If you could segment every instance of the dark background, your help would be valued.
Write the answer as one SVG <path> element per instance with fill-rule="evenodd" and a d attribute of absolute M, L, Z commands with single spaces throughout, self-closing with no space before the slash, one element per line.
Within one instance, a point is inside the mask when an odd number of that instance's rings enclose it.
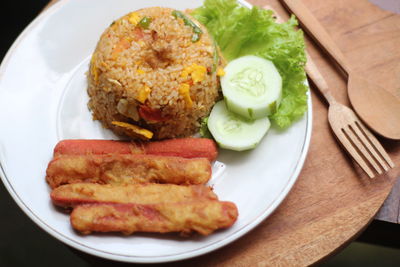
<path fill-rule="evenodd" d="M 10 46 L 13 42 L 18 36 L 21 31 L 28 25 L 43 8 L 48 2 L 47 0 L 10 0 L 8 1 L 1 1 L 0 8 L 1 12 L 0 19 L 1 23 L 0 52 L 0 59 L 2 59 Z"/>
<path fill-rule="evenodd" d="M 43 231 L 30 220 L 15 203 L 10 196 L 2 183 L 0 183 L 0 266 L 39 266 L 43 267 L 50 266 L 72 266 L 76 267 L 85 266 L 126 266 L 128 265 L 104 260 L 78 252 L 66 246 Z M 360 237 L 337 255 L 324 262 L 321 266 L 400 266 L 400 225 L 397 225 L 379 221 L 374 221 Z M 49 2 L 46 0 L 22 0 L 2 2 L 1 7 L 1 17 L 0 60 L 4 57 L 7 51 L 14 41 L 22 31 L 44 7 Z"/>

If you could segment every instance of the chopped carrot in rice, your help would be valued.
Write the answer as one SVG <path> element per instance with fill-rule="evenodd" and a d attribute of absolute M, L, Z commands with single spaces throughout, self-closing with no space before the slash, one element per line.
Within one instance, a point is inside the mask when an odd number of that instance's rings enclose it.
<path fill-rule="evenodd" d="M 135 99 L 142 103 L 144 103 L 147 99 L 149 96 L 151 92 L 151 89 L 147 86 L 143 86 L 139 91 L 139 93 Z"/>
<path fill-rule="evenodd" d="M 224 76 L 225 74 L 225 72 L 223 68 L 219 67 L 218 67 L 217 71 L 217 75 L 220 76 Z"/>
<path fill-rule="evenodd" d="M 190 66 L 185 68 L 184 69 L 181 74 L 182 79 L 183 78 L 187 78 L 190 74 L 194 83 L 197 83 L 203 81 L 207 72 L 207 68 L 201 65 L 198 65 L 194 63 Z"/>
<path fill-rule="evenodd" d="M 193 71 L 191 75 L 194 83 L 197 83 L 203 81 L 207 72 L 206 68 L 203 66 L 196 65 L 196 66 Z"/>
<path fill-rule="evenodd" d="M 112 53 L 112 57 L 115 58 L 117 57 L 119 53 L 120 53 L 126 49 L 130 48 L 131 44 L 131 39 L 127 38 L 122 38 L 115 46 L 113 49 Z"/>
<path fill-rule="evenodd" d="M 137 69 L 136 72 L 136 73 L 140 74 L 144 74 L 145 72 L 145 71 L 141 69 Z"/>
<path fill-rule="evenodd" d="M 186 105 L 186 107 L 191 108 L 193 104 L 192 100 L 190 96 L 190 85 L 186 83 L 182 83 L 179 88 L 178 90 L 179 92 L 183 97 L 185 101 Z"/>
<path fill-rule="evenodd" d="M 109 65 L 107 64 L 103 61 L 102 60 L 101 65 L 107 69 L 109 68 Z"/>
<path fill-rule="evenodd" d="M 141 19 L 138 13 L 134 12 L 131 12 L 128 18 L 128 21 L 132 24 L 136 26 L 139 22 Z"/>
<path fill-rule="evenodd" d="M 153 137 L 153 133 L 152 132 L 148 130 L 132 124 L 124 122 L 116 121 L 112 121 L 112 124 L 116 126 L 120 127 L 134 134 L 143 139 L 150 139 Z"/>

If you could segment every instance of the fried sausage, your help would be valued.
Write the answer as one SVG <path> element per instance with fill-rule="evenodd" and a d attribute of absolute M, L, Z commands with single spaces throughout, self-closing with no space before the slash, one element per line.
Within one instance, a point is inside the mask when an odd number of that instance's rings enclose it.
<path fill-rule="evenodd" d="M 76 184 L 70 184 L 59 186 L 52 191 L 50 196 L 54 204 L 63 207 L 73 207 L 80 204 L 105 202 L 108 203 L 130 203 L 143 204 L 166 203 L 184 202 L 198 200 L 217 200 L 217 196 L 215 195 L 210 187 L 202 185 L 184 185 L 162 184 L 146 184 L 124 185 L 103 185 L 87 183 L 78 183 Z"/>
<path fill-rule="evenodd" d="M 159 233 L 176 232 L 180 232 L 186 234 L 193 232 L 197 232 L 203 235 L 208 235 L 217 229 L 230 227 L 236 220 L 238 216 L 238 211 L 236 205 L 230 202 L 210 201 L 195 201 L 184 203 L 165 203 L 144 205 L 138 204 L 90 204 L 80 205 L 74 208 L 70 218 L 73 228 L 84 234 L 88 234 L 92 232 L 121 232 L 125 234 L 131 234 L 135 232 L 155 232 Z"/>
<path fill-rule="evenodd" d="M 214 141 L 210 139 L 204 138 L 183 138 L 181 139 L 172 139 L 163 141 L 155 142 L 150 142 L 146 143 L 145 148 L 146 155 L 147 154 L 162 155 L 167 156 L 178 156 L 186 158 L 194 158 L 203 157 L 207 158 L 211 161 L 213 161 L 217 158 L 218 152 L 217 147 Z"/>
<path fill-rule="evenodd" d="M 121 154 L 145 154 L 171 156 L 190 158 L 204 157 L 212 161 L 216 159 L 218 152 L 215 142 L 213 140 L 205 138 L 182 138 L 180 139 L 173 139 L 161 141 L 149 142 L 131 142 L 107 140 L 62 140 L 54 147 L 54 156 L 66 155 L 107 154 L 112 153 Z"/>
<path fill-rule="evenodd" d="M 50 186 L 54 188 L 64 184 L 87 182 L 105 184 L 122 184 L 145 183 L 153 182 L 158 183 L 187 184 L 205 184 L 211 177 L 211 163 L 205 158 L 200 158 L 188 159 L 177 157 L 169 157 L 141 154 L 137 155 L 131 154 L 104 154 L 100 155 L 88 154 L 86 155 L 65 155 L 54 158 L 48 165 L 46 172 L 46 179 Z"/>

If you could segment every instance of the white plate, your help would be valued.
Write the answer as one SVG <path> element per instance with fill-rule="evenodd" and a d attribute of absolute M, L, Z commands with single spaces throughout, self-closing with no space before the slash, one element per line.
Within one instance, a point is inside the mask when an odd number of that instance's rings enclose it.
<path fill-rule="evenodd" d="M 257 148 L 249 152 L 236 153 L 229 151 L 220 151 L 211 182 L 221 200 L 228 200 L 236 203 L 240 214 L 236 223 L 230 228 L 205 237 L 180 238 L 174 235 L 141 234 L 129 236 L 111 235 L 101 235 L 79 236 L 70 226 L 68 215 L 60 212 L 52 205 L 49 196 L 50 190 L 45 181 L 45 171 L 48 163 L 52 156 L 52 149 L 59 140 L 66 138 L 114 138 L 111 133 L 102 129 L 98 123 L 93 122 L 86 106 L 87 101 L 85 73 L 88 67 L 88 60 L 101 33 L 113 20 L 133 10 L 150 6 L 165 6 L 179 9 L 192 8 L 202 5 L 201 0 L 155 0 L 143 1 L 121 0 L 62 0 L 36 18 L 16 41 L 8 53 L 0 69 L 0 159 L 2 180 L 16 202 L 31 219 L 50 234 L 65 243 L 87 253 L 110 259 L 129 262 L 164 262 L 185 259 L 206 253 L 221 247 L 246 234 L 274 211 L 288 193 L 296 180 L 304 162 L 309 145 L 311 129 L 311 104 L 309 96 L 309 113 L 283 133 L 272 129 Z"/>

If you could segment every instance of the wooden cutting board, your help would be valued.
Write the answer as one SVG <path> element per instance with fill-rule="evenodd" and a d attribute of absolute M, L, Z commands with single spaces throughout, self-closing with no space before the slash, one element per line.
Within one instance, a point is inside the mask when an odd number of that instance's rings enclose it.
<path fill-rule="evenodd" d="M 396 178 L 400 173 L 400 168 L 396 167 L 389 174 L 372 180 L 367 178 L 362 172 L 339 147 L 329 127 L 327 119 L 327 106 L 312 89 L 313 113 L 313 130 L 310 149 L 304 168 L 291 192 L 274 214 L 269 217 L 255 229 L 240 239 L 225 247 L 209 254 L 189 260 L 169 265 L 194 266 L 306 266 L 320 261 L 338 251 L 356 237 L 372 220 L 388 195 Z M 303 0 L 304 4 L 309 8 L 331 35 L 356 69 L 364 73 L 369 80 L 380 84 L 400 98 L 400 16 L 382 10 L 371 4 L 366 0 Z M 334 96 L 343 103 L 348 104 L 344 79 L 309 41 L 308 45 L 312 50 L 311 55 L 333 90 Z M 384 144 L 396 165 L 400 165 L 400 142 L 390 142 L 384 140 Z M 268 4 L 278 9 L 282 8 L 277 0 L 250 0 L 251 3 L 261 6 Z"/>

